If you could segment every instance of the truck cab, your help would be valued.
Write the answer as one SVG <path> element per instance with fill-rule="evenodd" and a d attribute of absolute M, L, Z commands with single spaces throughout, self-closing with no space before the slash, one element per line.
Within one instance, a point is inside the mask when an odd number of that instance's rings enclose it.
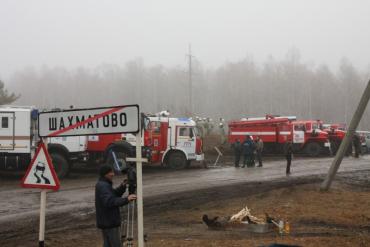
<path fill-rule="evenodd" d="M 293 124 L 293 143 L 299 144 L 304 151 L 305 154 L 312 156 L 317 156 L 324 153 L 330 153 L 330 143 L 328 137 L 328 133 L 323 130 L 323 126 L 321 120 L 301 120 L 299 121 L 295 121 L 291 124 Z"/>
<path fill-rule="evenodd" d="M 196 125 L 193 120 L 186 118 L 174 118 L 158 116 L 147 116 L 144 130 L 142 132 L 142 156 L 148 159 L 149 163 L 154 164 L 162 164 L 174 169 L 181 169 L 190 166 L 191 162 L 196 160 L 200 161 L 204 159 L 204 155 L 202 152 L 202 143 L 201 138 L 197 135 Z M 126 157 L 131 157 L 135 155 L 136 137 L 132 134 L 111 134 L 107 135 L 90 136 L 88 143 L 89 157 L 101 158 L 111 165 L 113 161 L 110 154 L 113 150 L 117 160 L 124 163 Z"/>
<path fill-rule="evenodd" d="M 202 142 L 200 137 L 197 132 L 196 124 L 193 120 L 186 118 L 151 117 L 149 117 L 151 125 L 156 127 L 148 131 L 152 133 L 153 150 L 157 160 L 173 168 L 189 166 L 192 160 L 200 161 L 204 159 L 204 155 L 202 152 Z M 154 133 L 162 133 L 158 135 Z"/>

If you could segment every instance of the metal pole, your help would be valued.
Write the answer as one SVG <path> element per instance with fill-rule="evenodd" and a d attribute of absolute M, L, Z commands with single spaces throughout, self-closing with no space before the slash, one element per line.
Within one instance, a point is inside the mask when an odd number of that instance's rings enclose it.
<path fill-rule="evenodd" d="M 368 103 L 370 96 L 370 79 L 362 96 L 358 106 L 353 116 L 346 134 L 344 139 L 341 144 L 335 157 L 329 170 L 326 178 L 322 184 L 320 189 L 323 191 L 327 191 L 330 187 L 331 184 L 340 165 L 346 151 L 347 151 L 348 147 L 352 142 L 352 138 L 355 131 L 360 121 Z"/>
<path fill-rule="evenodd" d="M 45 220 L 46 202 L 46 190 L 43 189 L 41 192 L 40 209 L 40 217 L 39 234 L 39 247 L 44 247 L 45 231 Z"/>
<path fill-rule="evenodd" d="M 139 133 L 136 134 L 136 156 L 137 160 L 136 164 L 137 164 L 136 168 L 137 172 L 137 197 L 138 217 L 138 246 L 140 247 L 144 247 L 144 243 L 143 222 L 143 203 L 142 182 L 142 160 L 141 135 L 141 127 Z"/>
<path fill-rule="evenodd" d="M 45 233 L 45 223 L 46 205 L 46 194 L 47 190 L 43 189 L 41 192 L 40 207 L 40 214 L 39 233 L 39 247 L 44 247 Z M 48 142 L 46 138 L 42 138 L 42 139 L 47 149 Z"/>

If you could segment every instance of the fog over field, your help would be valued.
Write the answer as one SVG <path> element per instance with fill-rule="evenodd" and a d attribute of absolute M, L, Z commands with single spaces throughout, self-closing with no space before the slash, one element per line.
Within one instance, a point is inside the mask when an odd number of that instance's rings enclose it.
<path fill-rule="evenodd" d="M 175 115 L 198 115 L 232 119 L 249 116 L 262 116 L 266 114 L 295 115 L 301 118 L 321 119 L 327 122 L 349 123 L 362 92 L 370 76 L 370 49 L 369 16 L 370 2 L 365 0 L 351 1 L 296 1 L 292 0 L 270 1 L 229 1 L 191 0 L 185 1 L 169 0 L 147 1 L 91 1 L 3 0 L 0 9 L 0 78 L 5 84 L 6 89 L 22 96 L 13 104 L 66 108 L 72 105 L 76 107 L 92 107 L 138 103 L 144 112 L 156 112 L 167 109 Z M 365 114 L 360 129 L 370 129 L 370 108 Z"/>

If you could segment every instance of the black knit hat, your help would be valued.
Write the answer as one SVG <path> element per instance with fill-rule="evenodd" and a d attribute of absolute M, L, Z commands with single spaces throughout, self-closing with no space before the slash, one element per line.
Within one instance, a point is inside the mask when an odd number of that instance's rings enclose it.
<path fill-rule="evenodd" d="M 104 165 L 100 167 L 99 172 L 100 176 L 103 177 L 110 172 L 113 171 L 111 167 L 108 165 Z"/>

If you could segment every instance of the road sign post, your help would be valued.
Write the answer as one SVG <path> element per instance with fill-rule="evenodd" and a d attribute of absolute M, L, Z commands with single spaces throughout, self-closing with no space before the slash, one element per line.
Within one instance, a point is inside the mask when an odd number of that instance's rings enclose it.
<path fill-rule="evenodd" d="M 147 158 L 142 158 L 141 137 L 141 130 L 140 132 L 136 134 L 136 158 L 127 158 L 127 161 L 132 162 L 136 162 L 137 187 L 137 202 L 138 232 L 138 247 L 143 247 L 144 245 L 144 237 L 143 216 L 143 196 L 142 169 L 142 163 L 144 162 L 148 162 Z"/>
<path fill-rule="evenodd" d="M 138 247 L 144 247 L 143 218 L 143 207 L 142 184 L 142 162 L 146 161 L 142 159 L 141 140 L 141 130 L 139 112 L 139 105 L 127 105 L 125 106 L 119 106 L 98 108 L 82 109 L 78 109 L 59 111 L 39 112 L 39 136 L 43 137 L 78 136 L 85 135 L 110 134 L 117 133 L 131 133 L 136 134 L 136 158 L 133 159 L 127 158 L 127 161 L 136 161 L 137 179 L 138 235 Z M 40 229 L 41 227 L 41 215 L 40 217 Z"/>
<path fill-rule="evenodd" d="M 141 131 L 138 131 L 140 132 L 136 134 L 136 155 L 137 160 L 136 164 L 137 164 L 136 168 L 137 172 L 137 195 L 138 201 L 137 205 L 138 209 L 138 245 L 139 247 L 143 247 L 144 246 L 144 242 L 143 221 L 143 209 L 142 180 L 142 162 L 141 157 L 142 159 L 141 136 Z"/>
<path fill-rule="evenodd" d="M 39 247 L 44 247 L 45 233 L 45 223 L 46 205 L 46 194 L 47 190 L 46 189 L 42 189 L 44 190 L 41 190 L 40 209 L 40 214 L 39 233 Z"/>
<path fill-rule="evenodd" d="M 45 243 L 45 227 L 46 209 L 46 194 L 47 190 L 46 189 L 42 189 L 40 195 L 40 211 L 39 230 L 39 247 L 44 247 Z M 44 138 L 42 139 L 46 146 L 47 146 L 47 140 L 48 139 Z"/>
<path fill-rule="evenodd" d="M 32 160 L 24 177 L 23 177 L 21 185 L 26 188 L 37 188 L 41 189 L 40 198 L 40 211 L 39 234 L 39 247 L 44 247 L 45 235 L 45 226 L 46 204 L 46 194 L 48 189 L 59 190 L 60 184 L 55 172 L 52 162 L 47 150 L 45 143 L 41 141 L 36 150 L 34 157 L 32 157 Z"/>

